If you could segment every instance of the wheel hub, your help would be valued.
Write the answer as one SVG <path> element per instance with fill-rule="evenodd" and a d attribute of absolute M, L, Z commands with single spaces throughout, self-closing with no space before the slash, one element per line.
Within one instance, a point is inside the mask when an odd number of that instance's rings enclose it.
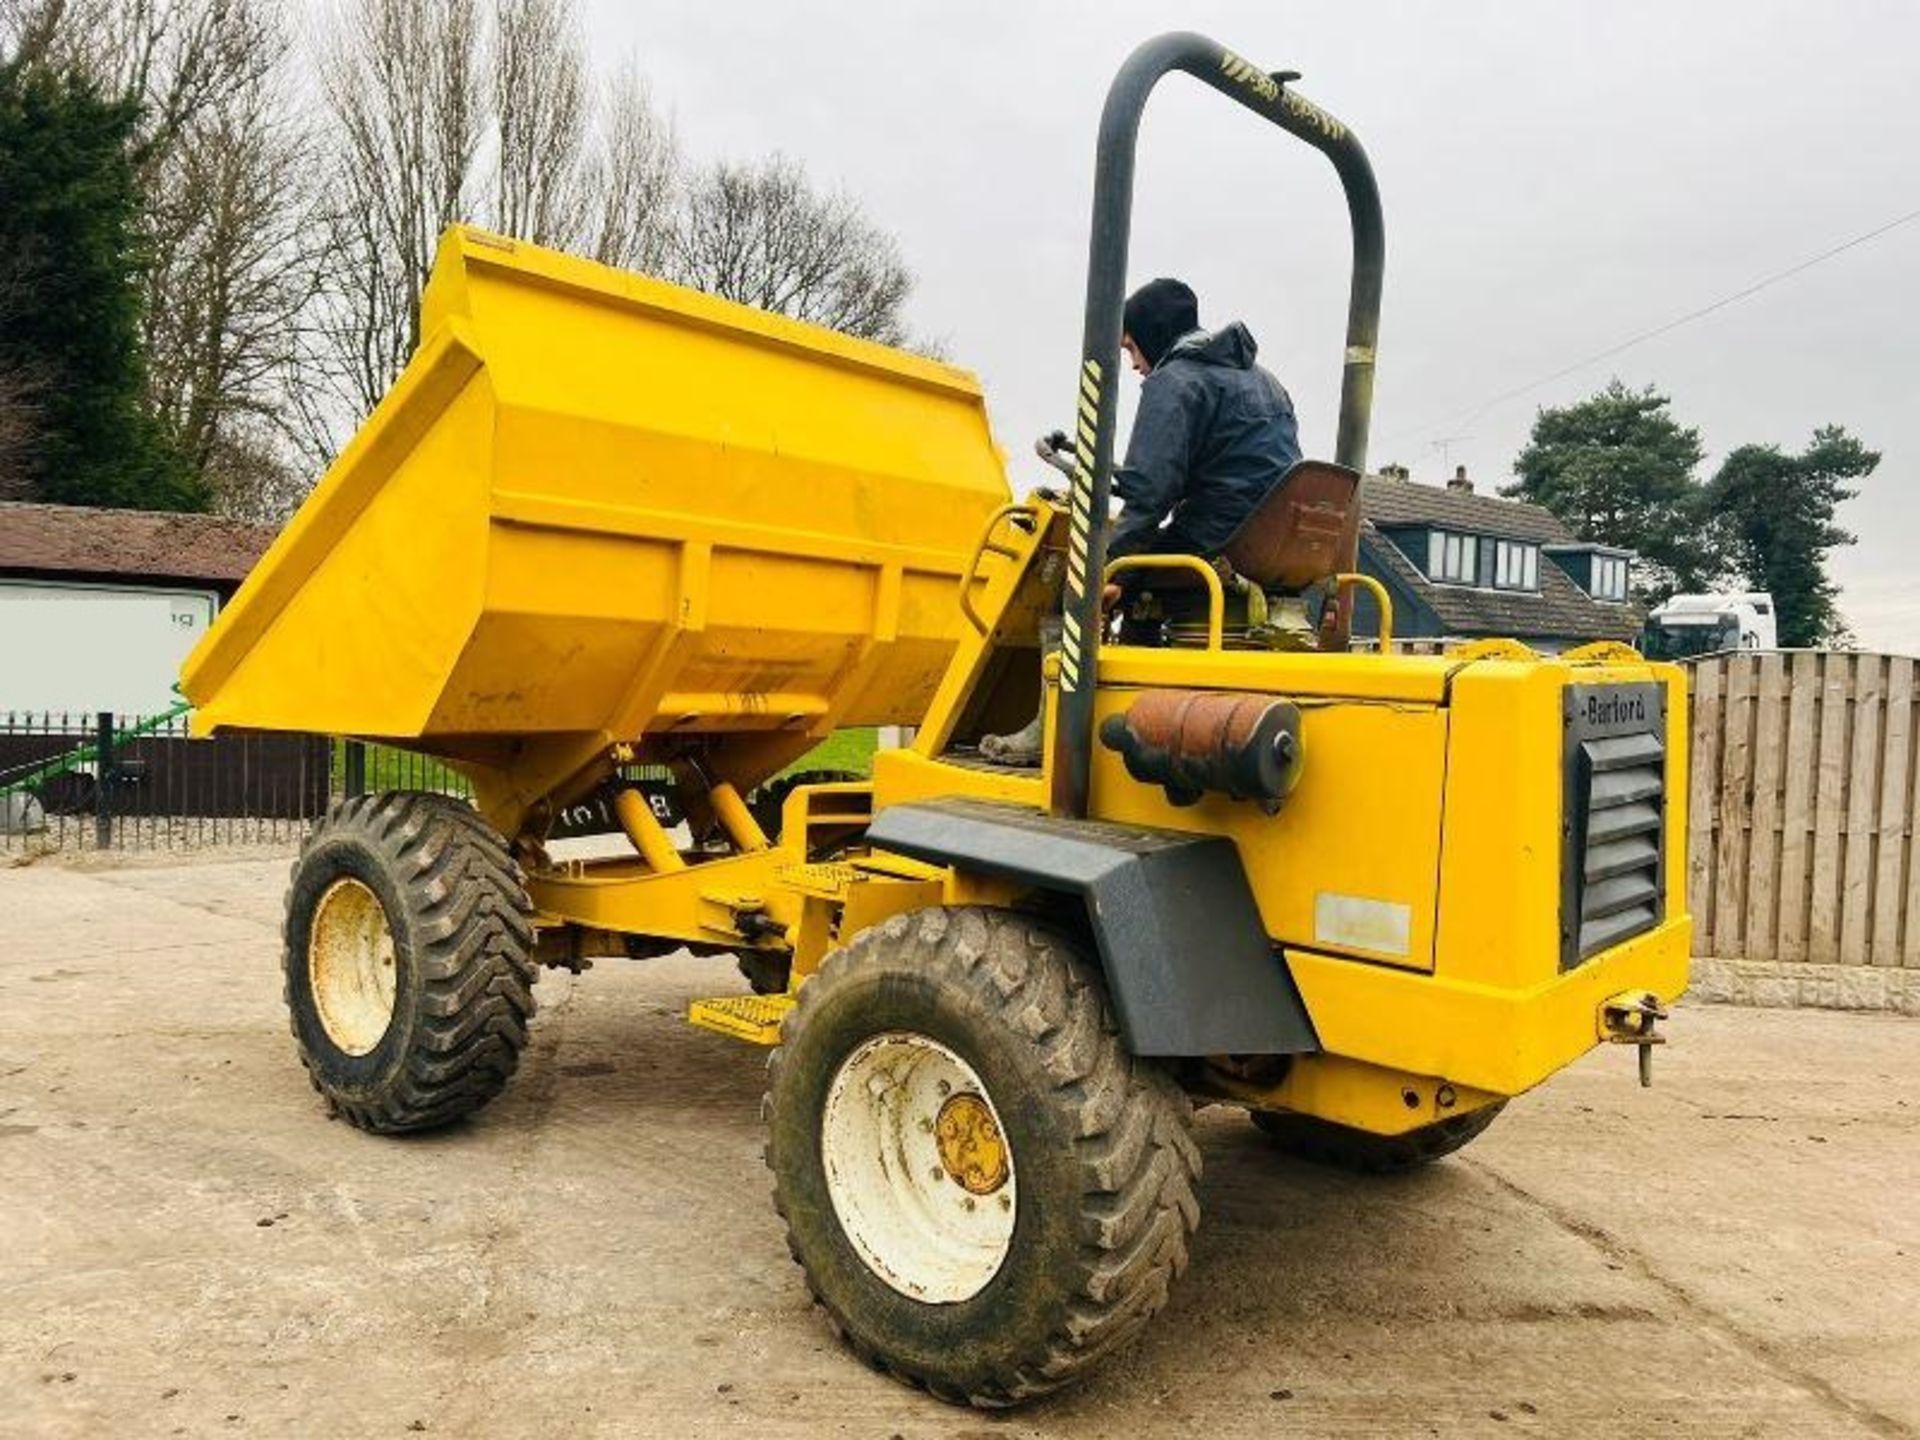
<path fill-rule="evenodd" d="M 309 983 L 317 1012 L 329 1039 L 345 1054 L 357 1057 L 371 1053 L 385 1036 L 394 1014 L 396 989 L 395 945 L 384 910 L 374 891 L 357 879 L 343 878 L 334 882 L 321 897 L 310 925 L 308 952 Z"/>
<path fill-rule="evenodd" d="M 967 1093 L 952 1095 L 941 1108 L 935 1124 L 935 1134 L 942 1163 L 949 1177 L 977 1197 L 993 1194 L 1008 1181 L 1010 1169 L 1005 1145 L 991 1111 L 981 1096 Z"/>
<path fill-rule="evenodd" d="M 820 1121 L 820 1151 L 829 1197 L 845 1238 L 870 1270 L 898 1292 L 926 1303 L 958 1303 L 978 1294 L 998 1273 L 1009 1253 L 1017 1216 L 1016 1162 L 997 1112 L 978 1073 L 954 1051 L 930 1037 L 910 1031 L 874 1035 L 849 1054 L 828 1086 Z"/>

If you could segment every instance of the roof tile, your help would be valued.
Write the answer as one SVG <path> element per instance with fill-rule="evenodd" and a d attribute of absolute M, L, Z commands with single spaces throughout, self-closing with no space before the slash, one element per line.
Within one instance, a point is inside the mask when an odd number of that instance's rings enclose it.
<path fill-rule="evenodd" d="M 90 508 L 20 502 L 0 502 L 0 571 L 191 581 L 238 582 L 244 578 L 278 533 L 274 528 L 206 515 Z"/>
<path fill-rule="evenodd" d="M 1434 610 L 1444 633 L 1450 637 L 1506 636 L 1578 640 L 1629 639 L 1640 630 L 1641 616 L 1636 606 L 1598 601 L 1589 596 L 1549 559 L 1540 565 L 1541 589 L 1535 593 L 1433 583 L 1393 542 L 1374 528 L 1371 516 L 1363 526 L 1363 547 L 1368 557 Z"/>
<path fill-rule="evenodd" d="M 1558 517 L 1536 504 L 1493 496 L 1459 492 L 1420 483 L 1369 476 L 1362 478 L 1362 512 L 1377 526 L 1427 525 L 1545 544 L 1572 543 L 1576 537 Z"/>

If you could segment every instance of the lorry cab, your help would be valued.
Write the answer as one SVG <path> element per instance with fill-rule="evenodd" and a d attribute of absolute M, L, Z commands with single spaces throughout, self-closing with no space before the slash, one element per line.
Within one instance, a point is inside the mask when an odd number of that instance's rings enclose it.
<path fill-rule="evenodd" d="M 1638 649 L 1651 660 L 1684 660 L 1721 652 L 1739 650 L 1771 650 L 1777 648 L 1777 623 L 1772 596 L 1764 592 L 1683 594 L 1671 597 L 1648 615 Z"/>

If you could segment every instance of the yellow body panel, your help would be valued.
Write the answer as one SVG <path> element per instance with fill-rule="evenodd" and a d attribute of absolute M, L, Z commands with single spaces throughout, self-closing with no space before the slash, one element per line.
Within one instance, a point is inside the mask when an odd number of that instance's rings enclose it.
<path fill-rule="evenodd" d="M 1270 817 L 1253 805 L 1211 793 L 1189 808 L 1170 805 L 1161 790 L 1132 780 L 1118 755 L 1103 748 L 1095 754 L 1093 810 L 1099 818 L 1231 837 L 1239 851 L 1270 936 L 1389 964 L 1430 971 L 1434 966 L 1437 876 L 1441 861 L 1442 789 L 1424 781 L 1446 773 L 1449 713 L 1437 705 L 1310 698 L 1308 673 L 1322 668 L 1319 656 L 1267 655 L 1260 689 L 1300 703 L 1303 774 L 1279 817 Z M 1110 682 L 1104 661 L 1097 715 L 1123 713 L 1139 691 Z M 1390 911 L 1406 923 L 1368 934 L 1353 922 L 1338 924 L 1332 917 L 1342 909 L 1362 916 Z"/>
<path fill-rule="evenodd" d="M 1548 964 L 1532 985 L 1504 987 L 1479 984 L 1444 972 L 1425 978 L 1309 952 L 1288 950 L 1288 962 L 1326 1052 L 1510 1096 L 1530 1089 L 1601 1041 L 1598 1018 L 1602 1002 L 1623 990 L 1646 989 L 1669 1001 L 1686 989 L 1692 923 L 1684 915 L 1597 956 L 1564 975 Z"/>
<path fill-rule="evenodd" d="M 537 910 L 558 920 L 609 933 L 638 935 L 693 944 L 772 949 L 780 944 L 778 929 L 766 936 L 748 936 L 740 927 L 737 916 L 745 910 L 762 910 L 781 930 L 799 923 L 803 895 L 778 880 L 780 869 L 795 862 L 791 853 L 770 848 L 665 871 L 652 871 L 640 860 L 605 860 L 538 871 L 529 876 L 528 889 Z"/>
<path fill-rule="evenodd" d="M 1526 1091 L 1603 1041 L 1599 1014 L 1610 997 L 1642 989 L 1670 1002 L 1686 988 L 1692 924 L 1684 911 L 1687 795 L 1685 681 L 1675 666 L 1648 664 L 1623 647 L 1553 658 L 1507 643 L 1436 657 L 1106 647 L 1100 652 L 1098 714 L 1104 720 L 1149 687 L 1236 691 L 1284 697 L 1300 705 L 1303 775 L 1278 816 L 1216 794 L 1182 808 L 1129 776 L 1118 756 L 1102 748 L 1093 757 L 1093 817 L 1234 838 L 1268 932 L 1284 952 L 1324 1051 L 1294 1059 L 1282 1081 L 1262 1086 L 1214 1076 L 1211 1087 L 1251 1104 L 1293 1109 L 1385 1134 L 1400 1133 Z M 1665 923 L 1561 973 L 1559 936 L 1565 763 L 1561 706 L 1566 686 L 1654 680 L 1666 689 Z M 932 752 L 880 755 L 875 766 L 875 809 L 945 794 L 1044 805 L 1044 779 L 941 762 Z M 1326 918 L 1328 896 L 1406 909 L 1406 933 L 1384 949 Z M 953 718 L 936 708 L 922 732 L 921 752 L 942 743 Z"/>
<path fill-rule="evenodd" d="M 450 759 L 475 777 L 484 809 L 510 831 L 528 807 L 590 782 L 609 743 L 688 733 L 771 737 L 738 766 L 746 784 L 843 724 L 915 723 L 924 713 L 959 638 L 955 585 L 981 522 L 1008 494 L 977 383 L 964 371 L 690 291 L 464 229 L 446 236 L 423 306 L 423 344 L 398 384 L 322 481 L 186 665 L 182 682 L 202 734 L 226 727 L 320 731 L 397 741 Z"/>

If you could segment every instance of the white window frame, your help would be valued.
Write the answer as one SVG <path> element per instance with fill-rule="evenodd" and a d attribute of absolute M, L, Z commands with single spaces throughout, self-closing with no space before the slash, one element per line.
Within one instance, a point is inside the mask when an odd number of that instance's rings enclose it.
<path fill-rule="evenodd" d="M 1594 562 L 1595 584 L 1593 594 L 1595 598 L 1613 602 L 1624 602 L 1627 594 L 1628 565 L 1624 557 L 1596 554 Z"/>
<path fill-rule="evenodd" d="M 1462 532 L 1437 529 L 1429 530 L 1427 575 L 1430 581 L 1475 587 L 1479 584 L 1478 549 L 1480 537 Z"/>
<path fill-rule="evenodd" d="M 1537 543 L 1502 539 L 1494 541 L 1494 587 L 1500 589 L 1522 591 L 1536 591 L 1539 587 L 1538 571 L 1540 548 Z"/>

